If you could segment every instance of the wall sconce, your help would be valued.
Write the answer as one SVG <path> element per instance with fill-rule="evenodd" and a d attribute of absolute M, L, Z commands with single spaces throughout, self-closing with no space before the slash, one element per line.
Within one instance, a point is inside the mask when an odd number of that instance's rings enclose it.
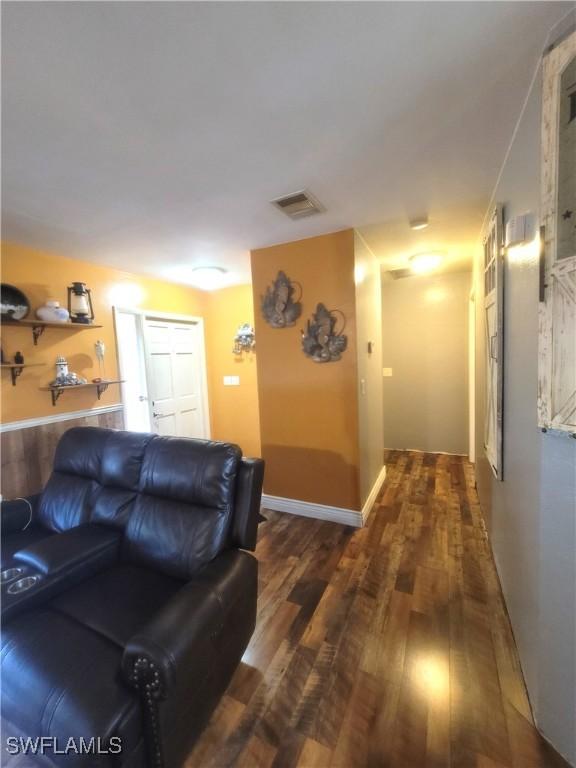
<path fill-rule="evenodd" d="M 535 226 L 535 216 L 530 212 L 510 218 L 507 222 L 505 230 L 505 247 L 509 248 L 520 245 L 523 245 L 533 240 L 537 234 Z"/>
<path fill-rule="evenodd" d="M 86 284 L 82 282 L 74 282 L 67 288 L 68 294 L 68 308 L 71 322 L 82 324 L 89 324 L 94 320 L 94 315 L 90 289 L 86 288 Z"/>
<path fill-rule="evenodd" d="M 527 242 L 507 247 L 507 259 L 509 263 L 518 265 L 527 264 L 533 264 L 538 262 L 540 250 L 540 239 L 538 235 Z"/>
<path fill-rule="evenodd" d="M 512 217 L 507 221 L 505 231 L 505 243 L 507 259 L 509 263 L 518 265 L 527 264 L 532 264 L 538 262 L 540 247 L 540 239 L 536 224 L 536 217 L 531 211 L 517 216 Z"/>
<path fill-rule="evenodd" d="M 244 351 L 248 352 L 254 349 L 255 345 L 255 332 L 253 327 L 249 323 L 245 323 L 239 327 L 234 338 L 233 353 L 239 355 Z"/>

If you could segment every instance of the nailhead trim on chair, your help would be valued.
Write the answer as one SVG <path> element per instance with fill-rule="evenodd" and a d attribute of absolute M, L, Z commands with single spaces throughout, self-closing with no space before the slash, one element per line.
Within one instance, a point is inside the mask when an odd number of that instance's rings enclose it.
<path fill-rule="evenodd" d="M 142 699 L 145 722 L 145 728 L 148 734 L 148 757 L 150 768 L 164 768 L 161 737 L 159 725 L 158 700 L 162 694 L 161 683 L 159 673 L 154 662 L 144 657 L 137 657 L 134 666 L 133 679 Z"/>

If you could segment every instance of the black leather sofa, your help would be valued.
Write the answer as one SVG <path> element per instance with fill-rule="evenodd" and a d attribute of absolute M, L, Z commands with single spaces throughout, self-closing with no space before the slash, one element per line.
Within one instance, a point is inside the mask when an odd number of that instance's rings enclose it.
<path fill-rule="evenodd" d="M 179 767 L 225 690 L 254 630 L 256 616 L 257 560 L 245 551 L 255 548 L 263 474 L 263 461 L 244 459 L 235 445 L 92 428 L 73 428 L 63 435 L 57 448 L 52 475 L 41 495 L 26 502 L 2 504 L 4 570 L 14 570 L 2 584 L 2 716 L 10 731 L 34 738 L 44 737 L 44 750 L 57 766 L 121 766 L 125 768 Z"/>

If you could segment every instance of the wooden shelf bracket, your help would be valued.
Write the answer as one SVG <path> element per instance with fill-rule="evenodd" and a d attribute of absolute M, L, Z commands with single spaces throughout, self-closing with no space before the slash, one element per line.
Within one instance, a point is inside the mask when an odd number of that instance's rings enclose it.
<path fill-rule="evenodd" d="M 16 381 L 18 377 L 22 374 L 24 366 L 20 366 L 18 367 L 14 366 L 10 368 L 12 384 L 14 386 L 16 386 Z"/>
<path fill-rule="evenodd" d="M 101 383 L 97 383 L 96 390 L 98 399 L 100 400 L 102 395 L 107 389 L 110 383 L 106 382 L 99 382 Z"/>
<path fill-rule="evenodd" d="M 37 346 L 38 342 L 38 340 L 45 330 L 45 326 L 40 324 L 38 325 L 33 325 L 32 329 L 33 341 L 34 345 Z"/>
<path fill-rule="evenodd" d="M 65 389 L 61 388 L 59 389 L 51 389 L 52 403 L 54 407 L 59 398 L 62 394 L 64 390 Z"/>

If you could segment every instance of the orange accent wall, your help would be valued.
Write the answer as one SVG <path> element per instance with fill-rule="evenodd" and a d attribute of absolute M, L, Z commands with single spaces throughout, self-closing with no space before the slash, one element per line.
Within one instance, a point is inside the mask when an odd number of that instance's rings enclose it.
<path fill-rule="evenodd" d="M 262 455 L 266 461 L 265 490 L 266 494 L 356 510 L 360 510 L 356 339 L 354 267 L 354 238 L 352 229 L 252 251 L 251 255 L 255 318 Z M 319 301 L 329 308 L 342 310 L 347 320 L 348 347 L 339 362 L 315 363 L 304 355 L 301 346 L 301 331 Z M 260 311 L 260 298 L 280 270 L 285 271 L 290 278 L 303 286 L 303 313 L 293 328 L 274 329 L 265 322 Z"/>
<path fill-rule="evenodd" d="M 240 356 L 232 353 L 234 336 L 239 326 L 246 322 L 254 323 L 252 289 L 250 284 L 226 288 L 206 294 L 206 343 L 208 363 L 208 377 L 212 434 L 213 439 L 239 443 L 245 456 L 261 456 L 257 382 L 256 352 L 243 352 Z M 240 386 L 224 386 L 223 377 L 227 375 L 235 375 L 240 377 Z"/>
<path fill-rule="evenodd" d="M 61 353 L 67 358 L 70 370 L 82 375 L 89 380 L 99 375 L 93 344 L 100 338 L 106 345 L 105 368 L 106 378 L 118 378 L 112 309 L 113 304 L 125 304 L 117 298 L 121 291 L 130 293 L 137 306 L 158 311 L 204 316 L 206 295 L 195 289 L 117 270 L 98 265 L 32 249 L 11 243 L 3 243 L 2 248 L 2 281 L 16 286 L 24 292 L 32 305 L 28 319 L 35 319 L 34 310 L 50 298 L 58 299 L 62 306 L 66 306 L 68 285 L 80 279 L 91 289 L 96 323 L 103 325 L 101 329 L 71 331 L 46 328 L 37 345 L 33 345 L 31 328 L 3 327 L 1 340 L 5 358 L 12 360 L 16 350 L 22 351 L 26 362 L 46 363 L 44 367 L 25 369 L 14 388 L 11 383 L 9 371 L 2 371 L 2 423 L 109 405 L 121 402 L 120 386 L 111 385 L 98 402 L 95 389 L 65 392 L 53 407 L 50 393 L 38 390 L 54 378 L 56 356 Z"/>

